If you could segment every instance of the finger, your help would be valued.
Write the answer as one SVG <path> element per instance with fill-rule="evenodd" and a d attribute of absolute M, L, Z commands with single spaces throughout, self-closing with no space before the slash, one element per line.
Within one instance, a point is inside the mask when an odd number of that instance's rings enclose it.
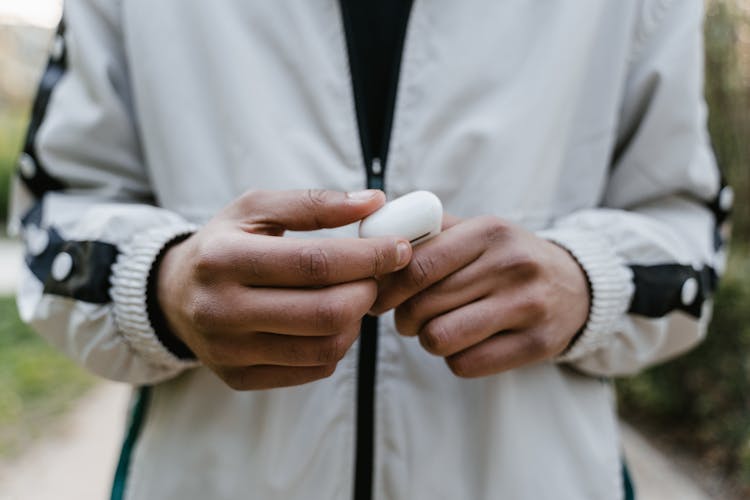
<path fill-rule="evenodd" d="M 291 367 L 262 365 L 247 367 L 213 367 L 214 372 L 231 388 L 240 391 L 267 389 L 300 385 L 331 376 L 335 370 L 337 364 L 333 363 L 329 365 L 310 367 Z"/>
<path fill-rule="evenodd" d="M 367 190 L 347 193 L 329 190 L 310 189 L 304 190 L 270 191 L 250 191 L 244 194 L 230 206 L 230 213 L 249 225 L 249 230 L 256 228 L 280 228 L 302 231 L 339 227 L 358 221 L 384 205 L 386 196 L 379 190 Z"/>
<path fill-rule="evenodd" d="M 444 357 L 457 353 L 483 341 L 500 331 L 520 329 L 533 324 L 537 312 L 535 306 L 531 306 L 519 299 L 515 302 L 490 299 L 486 299 L 471 303 L 428 321 L 419 332 L 419 339 L 422 346 L 430 353 Z"/>
<path fill-rule="evenodd" d="M 203 306 L 209 311 L 205 317 L 200 317 L 198 326 L 201 330 L 222 332 L 226 335 L 241 334 L 248 331 L 267 332 L 287 335 L 304 336 L 325 336 L 341 332 L 354 323 L 360 321 L 375 300 L 377 290 L 374 280 L 363 280 L 317 289 L 246 288 L 241 287 L 228 293 L 221 294 L 216 300 L 222 302 L 216 306 L 210 303 Z"/>
<path fill-rule="evenodd" d="M 482 288 L 487 293 L 500 290 L 517 289 L 530 281 L 538 272 L 538 265 L 534 262 L 527 258 L 517 258 L 511 257 L 500 260 L 496 258 L 485 258 L 485 254 L 470 264 L 445 277 L 424 292 L 438 294 L 447 294 L 468 287 Z"/>
<path fill-rule="evenodd" d="M 451 215 L 447 213 L 444 213 L 442 223 L 442 231 L 449 229 L 459 223 L 463 221 L 463 219 L 459 217 Z"/>
<path fill-rule="evenodd" d="M 486 297 L 492 290 L 491 284 L 484 280 L 475 279 L 470 281 L 452 279 L 457 274 L 469 274 L 463 272 L 474 266 L 469 265 L 410 298 L 398 306 L 395 310 L 395 322 L 397 329 L 402 335 L 409 336 L 417 335 L 424 325 L 433 318 Z M 450 280 L 452 286 L 446 286 L 445 283 Z"/>
<path fill-rule="evenodd" d="M 543 360 L 555 355 L 554 348 L 556 344 L 554 338 L 539 331 L 529 330 L 499 333 L 476 345 L 446 358 L 447 363 L 453 373 L 457 376 L 471 378 L 491 375 Z"/>
<path fill-rule="evenodd" d="M 327 336 L 298 336 L 263 333 L 244 334 L 216 341 L 202 353 L 205 362 L 210 365 L 232 367 L 257 365 L 296 366 L 320 366 L 338 362 L 343 358 L 359 336 L 360 325 L 358 321 L 339 334 Z"/>
<path fill-rule="evenodd" d="M 386 276 L 379 281 L 378 298 L 370 313 L 378 315 L 397 306 L 409 298 L 477 259 L 485 249 L 484 241 L 477 236 L 482 227 L 478 219 L 472 219 L 456 225 L 415 249 L 410 262 L 404 269 Z"/>
<path fill-rule="evenodd" d="M 408 265 L 413 250 L 406 240 L 389 237 L 367 239 L 349 238 L 302 239 L 294 238 L 282 238 L 270 236 L 238 234 L 231 239 L 223 241 L 201 255 L 202 262 L 198 267 L 205 270 L 205 277 L 208 281 L 213 280 L 218 272 L 235 277 L 238 282 L 245 285 L 279 287 L 297 287 L 320 286 L 349 282 L 394 272 Z"/>
<path fill-rule="evenodd" d="M 484 258 L 489 254 L 485 253 L 468 265 L 447 276 L 433 285 L 408 299 L 396 308 L 395 314 L 396 326 L 402 335 L 416 335 L 420 328 L 433 317 L 492 294 L 511 289 L 518 294 L 523 284 L 535 272 L 535 267 L 523 259 L 506 258 L 501 260 Z"/>

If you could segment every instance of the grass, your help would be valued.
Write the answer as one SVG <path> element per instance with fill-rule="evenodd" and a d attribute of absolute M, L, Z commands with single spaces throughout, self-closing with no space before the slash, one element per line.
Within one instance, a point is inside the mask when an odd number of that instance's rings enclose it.
<path fill-rule="evenodd" d="M 7 457 L 19 452 L 48 426 L 94 383 L 94 379 L 50 346 L 21 321 L 17 313 L 14 299 L 10 297 L 0 297 L 0 457 Z"/>

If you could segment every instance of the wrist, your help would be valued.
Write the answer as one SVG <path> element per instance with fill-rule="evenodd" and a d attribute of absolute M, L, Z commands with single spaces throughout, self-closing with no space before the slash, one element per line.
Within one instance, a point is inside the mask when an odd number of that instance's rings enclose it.
<path fill-rule="evenodd" d="M 155 297 L 154 293 L 148 294 L 154 271 L 154 264 L 167 244 L 184 235 L 190 234 L 196 230 L 195 226 L 187 223 L 156 227 L 140 232 L 122 248 L 116 263 L 113 267 L 111 293 L 113 301 L 115 320 L 123 338 L 134 350 L 151 363 L 176 371 L 197 365 L 194 359 L 181 359 L 163 344 L 154 329 L 147 302 L 147 296 Z"/>
<path fill-rule="evenodd" d="M 592 298 L 591 282 L 585 270 L 579 261 L 569 249 L 555 241 L 547 240 L 555 248 L 555 252 L 559 257 L 560 266 L 563 270 L 560 274 L 567 290 L 566 308 L 571 320 L 571 327 L 566 333 L 569 339 L 565 350 L 576 341 L 585 328 L 591 314 Z"/>
<path fill-rule="evenodd" d="M 558 361 L 567 362 L 578 360 L 595 351 L 608 343 L 616 330 L 617 323 L 627 311 L 633 293 L 632 272 L 606 239 L 598 233 L 578 228 L 553 228 L 539 232 L 538 235 L 566 249 L 575 259 L 585 273 L 590 291 L 590 305 L 587 319 L 580 333 L 574 336 L 567 349 L 558 357 Z"/>
<path fill-rule="evenodd" d="M 157 339 L 172 353 L 180 359 L 189 360 L 195 360 L 196 356 L 179 335 L 179 329 L 173 315 L 169 312 L 175 308 L 173 302 L 179 285 L 173 282 L 171 270 L 175 267 L 175 263 L 179 261 L 179 253 L 185 241 L 192 234 L 182 234 L 166 243 L 155 259 L 149 274 L 146 298 L 147 313 Z"/>

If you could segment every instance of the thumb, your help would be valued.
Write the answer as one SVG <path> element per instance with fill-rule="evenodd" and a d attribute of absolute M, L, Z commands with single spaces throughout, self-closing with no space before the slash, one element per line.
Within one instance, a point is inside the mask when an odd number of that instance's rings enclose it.
<path fill-rule="evenodd" d="M 308 190 L 262 191 L 250 191 L 244 194 L 231 206 L 230 211 L 237 218 L 254 224 L 298 231 L 305 231 L 343 226 L 356 222 L 383 206 L 385 202 L 385 194 L 379 190 L 367 190 L 344 193 L 339 191 L 310 189 Z"/>

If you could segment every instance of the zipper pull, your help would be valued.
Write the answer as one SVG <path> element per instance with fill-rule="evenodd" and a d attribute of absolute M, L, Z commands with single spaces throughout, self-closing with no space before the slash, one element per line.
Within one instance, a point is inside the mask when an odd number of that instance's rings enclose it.
<path fill-rule="evenodd" d="M 370 166 L 368 178 L 368 188 L 373 189 L 383 189 L 384 185 L 383 174 L 383 169 L 382 164 L 380 158 L 373 158 L 372 162 Z"/>

